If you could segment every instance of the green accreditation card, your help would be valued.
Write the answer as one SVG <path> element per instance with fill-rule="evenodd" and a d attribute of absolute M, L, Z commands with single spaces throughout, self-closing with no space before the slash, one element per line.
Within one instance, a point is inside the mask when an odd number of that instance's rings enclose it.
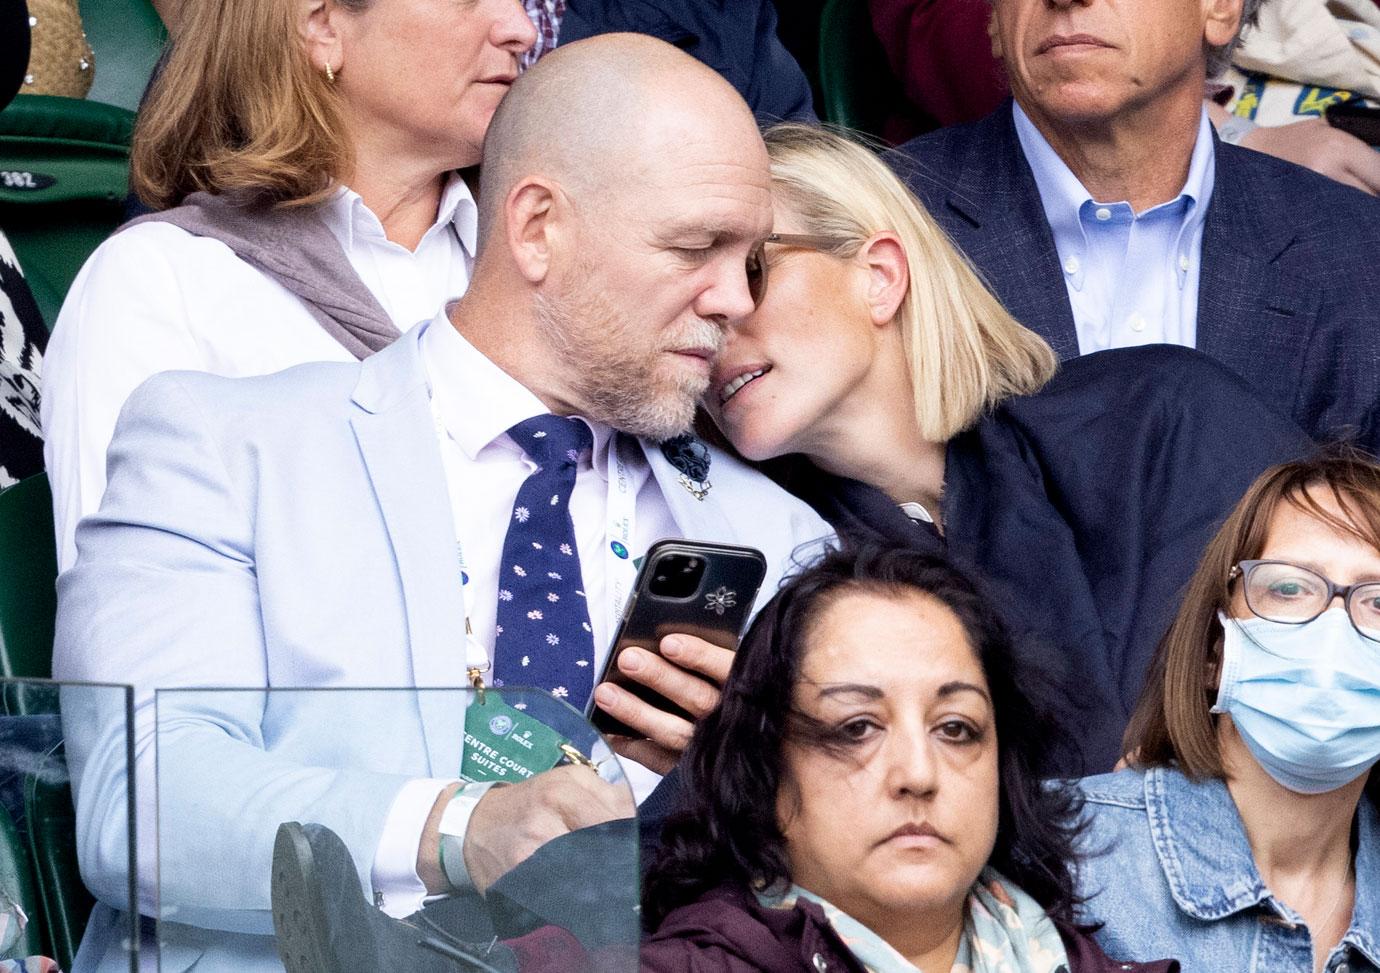
<path fill-rule="evenodd" d="M 466 708 L 462 765 L 458 773 L 462 780 L 475 783 L 492 781 L 519 782 L 555 767 L 565 755 L 560 747 L 569 740 L 538 720 L 504 703 L 497 690 L 487 689 L 481 699 L 472 699 Z"/>

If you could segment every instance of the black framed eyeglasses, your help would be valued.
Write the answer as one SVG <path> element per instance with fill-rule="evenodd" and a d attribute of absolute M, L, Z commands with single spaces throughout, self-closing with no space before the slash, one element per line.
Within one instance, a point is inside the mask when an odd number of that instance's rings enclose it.
<path fill-rule="evenodd" d="M 758 242 L 749 253 L 746 265 L 748 288 L 755 307 L 760 306 L 766 291 L 768 270 L 764 247 L 769 244 L 826 252 L 835 250 L 851 242 L 849 238 L 825 235 L 773 233 Z"/>
<path fill-rule="evenodd" d="M 1380 643 L 1380 581 L 1367 581 L 1345 586 L 1337 585 L 1316 571 L 1286 561 L 1270 560 L 1243 560 L 1230 570 L 1228 582 L 1243 578 L 1245 601 L 1251 612 L 1262 619 L 1285 624 L 1302 624 L 1312 621 L 1326 611 L 1335 597 L 1341 596 L 1348 616 L 1359 635 Z"/>

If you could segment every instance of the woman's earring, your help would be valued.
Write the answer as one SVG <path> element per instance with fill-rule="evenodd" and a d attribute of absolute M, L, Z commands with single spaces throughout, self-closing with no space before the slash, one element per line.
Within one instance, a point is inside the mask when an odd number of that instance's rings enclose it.
<path fill-rule="evenodd" d="M 329 62 L 325 62 L 325 74 L 329 83 L 333 84 L 335 80 L 335 74 Z"/>

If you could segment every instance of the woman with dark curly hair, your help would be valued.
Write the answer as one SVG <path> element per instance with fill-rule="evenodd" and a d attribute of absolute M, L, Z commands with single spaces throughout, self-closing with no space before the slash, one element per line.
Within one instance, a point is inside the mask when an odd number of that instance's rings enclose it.
<path fill-rule="evenodd" d="M 1143 966 L 1113 964 L 1074 923 L 1073 849 L 1079 805 L 1071 790 L 1039 783 L 1045 721 L 1016 665 L 1009 637 L 992 606 L 966 577 L 941 559 L 909 550 L 866 548 L 831 554 L 789 582 L 758 618 L 743 642 L 719 708 L 701 723 L 684 761 L 689 807 L 665 832 L 665 850 L 648 877 L 643 915 L 655 932 L 642 949 L 642 969 L 662 973 L 971 971 L 1032 973 L 1178 969 L 1172 960 Z"/>

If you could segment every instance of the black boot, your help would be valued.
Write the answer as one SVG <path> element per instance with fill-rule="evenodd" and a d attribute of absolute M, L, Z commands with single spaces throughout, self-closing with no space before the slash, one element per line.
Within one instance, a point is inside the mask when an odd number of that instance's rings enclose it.
<path fill-rule="evenodd" d="M 510 949 L 462 943 L 434 928 L 426 929 L 390 917 L 369 903 L 361 887 L 351 854 L 340 837 L 323 825 L 290 823 L 280 825 L 275 841 L 271 887 L 273 918 L 278 950 L 288 973 L 341 973 L 361 969 L 404 969 L 414 973 L 516 973 L 517 963 Z"/>

